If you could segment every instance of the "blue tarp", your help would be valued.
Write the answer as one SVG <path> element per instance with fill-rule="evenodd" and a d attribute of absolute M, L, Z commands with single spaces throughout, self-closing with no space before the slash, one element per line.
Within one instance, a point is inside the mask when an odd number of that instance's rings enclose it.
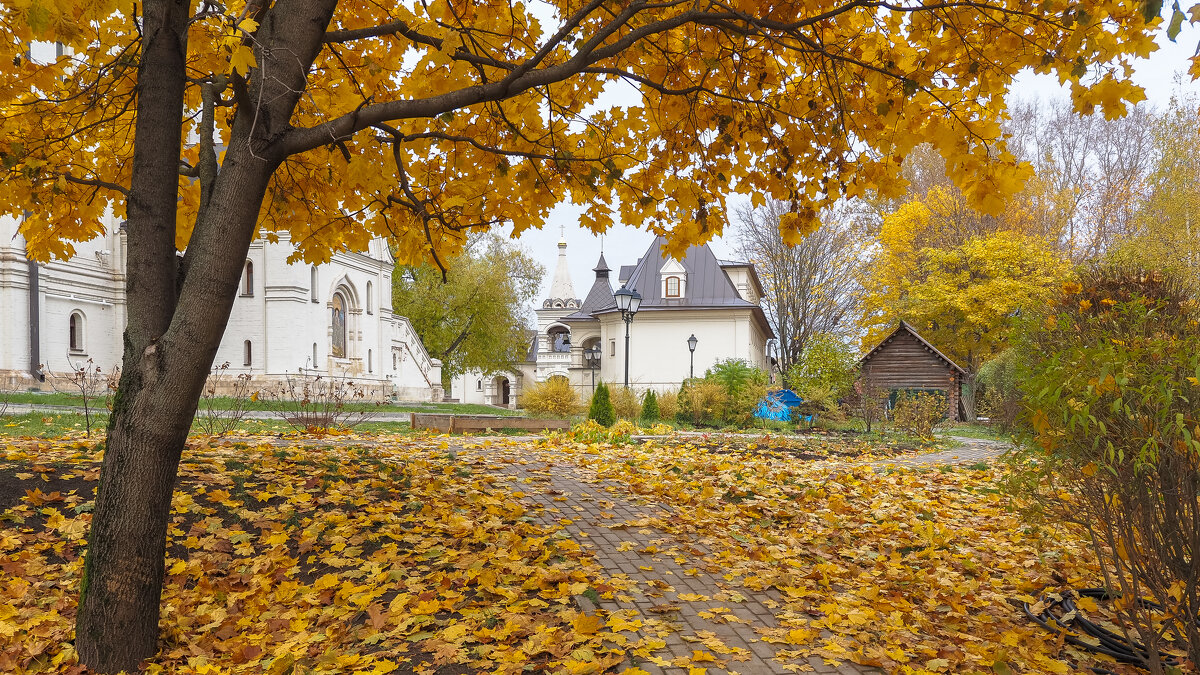
<path fill-rule="evenodd" d="M 791 421 L 791 408 L 798 406 L 804 401 L 795 392 L 789 389 L 781 389 L 769 392 L 757 408 L 754 414 L 757 418 L 784 421 Z"/>

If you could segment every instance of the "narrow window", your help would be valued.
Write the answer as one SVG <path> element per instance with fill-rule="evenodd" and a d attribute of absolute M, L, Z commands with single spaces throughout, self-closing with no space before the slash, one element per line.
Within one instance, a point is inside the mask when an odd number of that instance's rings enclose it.
<path fill-rule="evenodd" d="M 369 280 L 366 284 L 366 314 L 373 314 L 373 284 Z"/>
<path fill-rule="evenodd" d="M 84 338 L 84 317 L 80 311 L 74 311 L 69 318 L 69 350 L 74 353 L 81 353 L 85 351 Z"/>
<path fill-rule="evenodd" d="M 319 302 L 318 295 L 318 269 L 314 264 L 310 270 L 310 296 L 311 302 L 315 303 Z"/>
<path fill-rule="evenodd" d="M 253 296 L 254 292 L 253 271 L 253 266 L 252 262 L 248 260 L 245 264 L 244 271 L 242 293 L 243 296 Z"/>
<path fill-rule="evenodd" d="M 372 350 L 368 349 L 368 372 L 373 374 L 373 357 Z"/>
<path fill-rule="evenodd" d="M 315 369 L 317 368 L 318 354 L 318 347 L 317 343 L 313 343 L 312 348 L 312 368 Z"/>
<path fill-rule="evenodd" d="M 341 293 L 334 293 L 331 311 L 331 321 L 332 337 L 331 354 L 336 358 L 346 358 L 346 314 L 344 298 Z"/>
<path fill-rule="evenodd" d="M 610 357 L 616 357 L 616 339 L 610 341 Z"/>
<path fill-rule="evenodd" d="M 251 341 L 247 340 L 244 343 L 244 366 L 251 366 L 252 362 L 252 345 Z"/>
<path fill-rule="evenodd" d="M 398 360 L 397 355 L 394 351 L 393 354 L 393 369 L 395 372 L 398 368 Z"/>
<path fill-rule="evenodd" d="M 666 297 L 680 297 L 680 281 L 679 277 L 671 276 L 666 278 Z"/>

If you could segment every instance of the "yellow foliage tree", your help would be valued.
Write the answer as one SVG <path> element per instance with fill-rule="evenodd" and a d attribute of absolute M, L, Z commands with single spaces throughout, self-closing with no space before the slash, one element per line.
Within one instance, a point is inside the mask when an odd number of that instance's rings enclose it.
<path fill-rule="evenodd" d="M 372 236 L 388 236 L 399 262 L 444 261 L 461 249 L 464 231 L 511 223 L 517 231 L 538 226 L 561 199 L 591 206 L 582 224 L 600 232 L 618 218 L 668 236 L 671 254 L 720 232 L 729 191 L 784 200 L 792 211 L 779 222 L 789 242 L 811 230 L 821 209 L 872 190 L 898 196 L 901 160 L 918 142 L 931 141 L 972 206 L 995 211 L 1030 173 L 1000 142 L 1005 88 L 1026 67 L 1070 83 L 1078 109 L 1116 115 L 1145 96 L 1125 78 L 1133 57 L 1149 54 L 1162 21 L 1156 3 L 1137 0 L 986 0 L 938 3 L 837 0 L 714 3 L 445 0 L 406 4 L 318 0 L 118 3 L 114 0 L 21 0 L 0 5 L 0 170 L 0 213 L 18 217 L 31 257 L 70 256 L 73 243 L 96 236 L 107 208 L 127 224 L 127 312 L 123 374 L 111 419 L 78 613 L 77 649 L 83 663 L 96 672 L 131 670 L 156 651 L 166 522 L 178 461 L 198 398 L 229 315 L 245 253 L 252 238 L 289 235 L 301 258 L 314 263 L 340 248 L 362 250 Z M 606 106 L 600 95 L 619 87 L 637 94 L 629 105 Z"/>
<path fill-rule="evenodd" d="M 873 277 L 868 281 L 865 345 L 875 345 L 900 319 L 910 322 L 928 340 L 967 371 L 960 398 L 968 420 L 974 420 L 975 377 L 980 367 L 1008 346 L 1009 331 L 1019 313 L 1045 305 L 1070 273 L 1069 262 L 1046 240 L 1012 231 L 1000 231 L 969 238 L 959 246 L 910 249 L 911 238 L 900 225 L 927 222 L 922 205 L 908 204 L 884 228 L 884 253 Z M 897 246 L 894 255 L 887 250 L 888 243 Z"/>

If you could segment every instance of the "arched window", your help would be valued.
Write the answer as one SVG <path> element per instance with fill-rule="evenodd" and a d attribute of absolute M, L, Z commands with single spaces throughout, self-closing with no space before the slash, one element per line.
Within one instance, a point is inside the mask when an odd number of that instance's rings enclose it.
<path fill-rule="evenodd" d="M 680 297 L 680 278 L 675 276 L 666 277 L 666 297 Z"/>
<path fill-rule="evenodd" d="M 242 296 L 254 296 L 253 265 L 251 261 L 247 260 L 244 267 L 242 290 Z"/>
<path fill-rule="evenodd" d="M 318 356 L 318 347 L 317 343 L 313 343 L 312 348 L 312 368 L 315 369 L 317 368 Z"/>
<path fill-rule="evenodd" d="M 311 302 L 315 303 L 319 302 L 318 295 L 318 271 L 317 266 L 313 265 L 310 270 L 310 294 Z"/>
<path fill-rule="evenodd" d="M 368 349 L 368 372 L 373 374 L 373 353 L 371 349 Z"/>
<path fill-rule="evenodd" d="M 347 333 L 346 326 L 346 302 L 341 292 L 334 294 L 332 302 L 331 315 L 332 342 L 331 347 L 331 354 L 336 358 L 346 358 Z"/>
<path fill-rule="evenodd" d="M 393 369 L 395 372 L 398 368 L 398 360 L 396 352 L 392 352 L 393 360 Z"/>
<path fill-rule="evenodd" d="M 568 329 L 560 325 L 556 325 L 549 329 L 548 334 L 551 340 L 551 351 L 561 353 L 570 352 L 571 347 L 570 340 L 570 333 Z"/>
<path fill-rule="evenodd" d="M 252 366 L 252 344 L 250 340 L 244 340 L 244 366 Z"/>
<path fill-rule="evenodd" d="M 366 314 L 373 314 L 373 285 L 371 281 L 366 282 L 366 296 L 365 300 L 366 304 Z"/>
<path fill-rule="evenodd" d="M 69 351 L 75 353 L 82 353 L 85 351 L 84 330 L 84 317 L 81 311 L 76 310 L 72 312 L 69 318 Z"/>

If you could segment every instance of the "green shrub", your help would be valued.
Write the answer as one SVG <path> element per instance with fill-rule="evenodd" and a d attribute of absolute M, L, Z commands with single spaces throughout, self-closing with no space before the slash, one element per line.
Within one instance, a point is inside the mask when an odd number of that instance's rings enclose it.
<path fill-rule="evenodd" d="M 704 412 L 702 424 L 745 427 L 751 424 L 754 412 L 766 394 L 766 373 L 741 359 L 729 359 L 718 362 L 707 371 L 702 381 L 706 388 L 701 395 L 693 394 L 693 402 L 698 402 Z M 708 388 L 715 385 L 721 390 L 721 397 Z"/>
<path fill-rule="evenodd" d="M 652 390 L 648 390 L 643 399 L 640 417 L 641 421 L 647 423 L 653 423 L 658 421 L 660 416 L 657 394 Z"/>
<path fill-rule="evenodd" d="M 893 421 L 896 429 L 906 434 L 928 440 L 933 439 L 933 429 L 947 414 L 947 398 L 939 392 L 905 392 L 900 395 L 893 410 Z"/>
<path fill-rule="evenodd" d="M 597 385 L 590 404 L 588 415 L 588 419 L 592 420 L 605 427 L 611 426 L 616 420 L 614 409 L 611 401 L 608 387 L 602 381 Z"/>
<path fill-rule="evenodd" d="M 829 421 L 839 421 L 845 418 L 841 406 L 838 394 L 831 385 L 812 382 L 795 392 L 804 401 L 796 410 L 801 415 L 812 416 Z M 807 423 L 811 428 L 817 420 L 813 420 Z M 800 420 L 796 419 L 798 424 L 804 423 Z"/>
<path fill-rule="evenodd" d="M 568 417 L 576 414 L 580 411 L 581 403 L 578 393 L 566 377 L 554 376 L 542 382 L 538 382 L 526 387 L 521 396 L 520 403 L 527 410 L 535 414 L 541 414 Z"/>
<path fill-rule="evenodd" d="M 980 368 L 977 379 L 983 390 L 983 396 L 980 402 L 980 411 L 988 417 L 991 424 L 1004 431 L 1012 430 L 1022 409 L 1022 396 L 1018 386 L 1016 373 L 1018 356 L 1015 349 L 1010 348 L 1002 352 Z"/>
<path fill-rule="evenodd" d="M 626 387 L 622 387 L 611 390 L 611 399 L 614 412 L 616 418 L 629 420 L 633 421 L 637 420 L 641 409 L 641 405 L 636 394 L 632 389 Z"/>
<path fill-rule="evenodd" d="M 1185 283 L 1160 273 L 1120 267 L 1094 267 L 1081 273 L 1079 281 L 1065 284 L 1061 299 L 1050 315 L 1027 320 L 1018 344 L 1017 379 L 1026 399 L 1029 441 L 1013 466 L 1026 470 L 1012 485 L 1033 498 L 1043 514 L 1082 524 L 1089 531 L 1104 578 L 1124 598 L 1149 598 L 1164 608 L 1151 613 L 1137 603 L 1115 603 L 1123 630 L 1138 637 L 1151 654 L 1150 672 L 1163 672 L 1157 655 L 1168 641 L 1187 650 L 1192 663 L 1200 663 L 1200 595 L 1193 590 L 1200 586 L 1200 312 Z"/>
<path fill-rule="evenodd" d="M 785 379 L 788 385 L 799 394 L 803 390 L 818 389 L 830 391 L 836 399 L 849 394 L 857 376 L 857 362 L 853 348 L 836 334 L 821 331 L 809 337 L 797 361 L 788 368 Z"/>

